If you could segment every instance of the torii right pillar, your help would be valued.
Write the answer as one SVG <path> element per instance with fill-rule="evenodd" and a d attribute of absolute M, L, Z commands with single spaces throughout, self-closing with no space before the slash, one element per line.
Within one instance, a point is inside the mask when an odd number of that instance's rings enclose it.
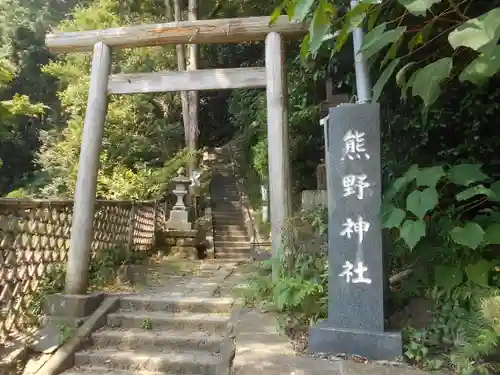
<path fill-rule="evenodd" d="M 375 360 L 393 360 L 402 355 L 402 340 L 400 332 L 388 332 L 385 327 L 384 298 L 388 278 L 384 268 L 384 259 L 380 221 L 381 194 L 380 115 L 379 104 L 346 104 L 330 108 L 325 134 L 328 145 L 327 162 L 327 187 L 329 207 L 328 240 L 329 281 L 328 300 L 328 319 L 310 329 L 309 348 L 311 352 L 356 354 Z"/>
<path fill-rule="evenodd" d="M 272 32 L 267 35 L 265 42 L 266 92 L 267 96 L 268 134 L 269 193 L 272 246 L 273 258 L 278 256 L 283 247 L 283 230 L 292 211 L 290 165 L 289 153 L 288 114 L 287 108 L 288 100 L 286 81 L 284 48 L 282 36 L 278 33 Z M 276 267 L 274 267 L 272 276 L 276 277 Z"/>

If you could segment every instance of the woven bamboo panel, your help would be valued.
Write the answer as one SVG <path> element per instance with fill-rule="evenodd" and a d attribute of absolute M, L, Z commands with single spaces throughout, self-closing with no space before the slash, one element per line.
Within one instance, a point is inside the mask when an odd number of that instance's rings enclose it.
<path fill-rule="evenodd" d="M 35 200 L 0 199 L 0 341 L 4 341 L 11 333 L 23 331 L 27 328 L 28 304 L 42 279 L 52 265 L 66 263 L 70 242 L 73 201 L 69 200 L 61 201 Z M 147 250 L 153 246 L 155 229 L 163 226 L 165 214 L 168 209 L 165 204 L 152 201 L 143 202 L 121 201 L 97 201 L 95 205 L 93 250 L 129 247 L 138 251 Z"/>

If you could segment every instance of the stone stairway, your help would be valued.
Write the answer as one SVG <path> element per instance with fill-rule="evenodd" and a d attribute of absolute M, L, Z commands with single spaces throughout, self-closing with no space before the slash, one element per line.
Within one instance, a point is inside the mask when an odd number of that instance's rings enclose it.
<path fill-rule="evenodd" d="M 172 374 L 214 375 L 220 360 L 219 354 L 233 302 L 231 298 L 177 295 L 163 296 L 159 292 L 152 295 L 142 294 L 121 296 L 119 310 L 107 316 L 107 326 L 91 335 L 91 347 L 75 354 L 75 367 L 65 372 L 66 375 L 86 374 L 91 375 L 127 375 L 140 374 L 147 375 Z"/>
<path fill-rule="evenodd" d="M 212 165 L 212 190 L 211 194 L 212 202 L 212 212 L 214 224 L 214 246 L 216 259 L 221 259 L 233 262 L 240 262 L 247 261 L 250 256 L 250 244 L 244 220 L 239 194 L 231 165 L 227 156 L 221 149 L 215 149 L 215 159 Z"/>
<path fill-rule="evenodd" d="M 214 243 L 216 259 L 203 261 L 199 275 L 183 281 L 163 280 L 157 287 L 140 293 L 120 296 L 118 310 L 107 315 L 107 324 L 101 329 L 92 333 L 87 346 L 75 354 L 75 366 L 63 373 L 67 375 L 85 374 L 90 375 L 158 375 L 162 374 L 181 375 L 215 375 L 217 367 L 225 362 L 220 354 L 225 352 L 223 343 L 229 321 L 234 299 L 215 296 L 226 278 L 234 271 L 237 263 L 248 260 L 250 255 L 250 244 L 246 230 L 238 192 L 230 163 L 219 148 L 213 167 L 212 193 L 214 229 L 215 227 Z"/>

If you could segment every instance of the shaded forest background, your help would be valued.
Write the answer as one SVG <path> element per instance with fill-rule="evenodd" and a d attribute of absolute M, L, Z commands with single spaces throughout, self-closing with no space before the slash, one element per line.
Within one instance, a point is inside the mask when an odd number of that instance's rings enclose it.
<path fill-rule="evenodd" d="M 165 22 L 165 4 L 161 1 L 107 1 L 66 2 L 4 1 L 0 10 L 4 62 L 9 61 L 15 68 L 15 77 L 3 87 L 1 98 L 9 101 L 15 93 L 29 96 L 32 103 L 41 103 L 46 109 L 32 117 L 22 116 L 10 117 L 2 126 L 0 136 L 0 194 L 18 197 L 73 197 L 88 86 L 90 54 L 51 55 L 44 46 L 44 35 L 53 26 L 66 30 L 86 30 L 131 24 Z M 184 146 L 184 139 L 180 100 L 177 92 L 156 95 L 113 96 L 110 102 L 101 159 L 98 193 L 102 198 L 153 198 L 163 193 L 161 184 L 182 158 L 179 154 Z M 264 90 L 201 92 L 199 147 L 221 145 L 238 135 L 244 137 L 256 150 L 250 157 L 255 159 L 256 169 L 264 179 L 267 174 L 266 111 Z M 298 61 L 293 57 L 298 55 L 298 43 L 292 43 L 288 49 L 290 57 L 290 77 L 293 106 L 297 109 L 292 120 L 295 146 L 294 161 L 301 161 L 298 175 L 312 176 L 320 158 L 322 141 L 318 120 L 317 106 L 325 94 L 320 75 L 303 75 Z M 264 64 L 264 43 L 248 43 L 239 45 L 217 45 L 201 46 L 200 69 L 221 67 L 260 66 Z M 113 72 L 147 72 L 157 70 L 178 70 L 174 46 L 122 50 L 114 54 Z M 200 18 L 240 17 L 271 14 L 274 4 L 267 2 L 230 1 L 223 4 L 208 1 L 200 5 Z M 315 187 L 315 178 L 304 178 L 296 183 L 296 190 Z"/>

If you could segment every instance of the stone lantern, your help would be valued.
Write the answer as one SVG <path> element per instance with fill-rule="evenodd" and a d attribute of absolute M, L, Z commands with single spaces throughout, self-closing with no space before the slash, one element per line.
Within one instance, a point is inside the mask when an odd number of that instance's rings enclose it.
<path fill-rule="evenodd" d="M 192 230 L 192 224 L 188 220 L 188 211 L 186 205 L 185 207 L 184 198 L 188 192 L 188 187 L 191 183 L 191 181 L 185 174 L 185 168 L 179 168 L 178 172 L 178 176 L 173 179 L 172 181 L 175 185 L 173 192 L 177 198 L 177 201 L 170 212 L 170 217 L 166 224 L 166 229 L 187 230 Z"/>

